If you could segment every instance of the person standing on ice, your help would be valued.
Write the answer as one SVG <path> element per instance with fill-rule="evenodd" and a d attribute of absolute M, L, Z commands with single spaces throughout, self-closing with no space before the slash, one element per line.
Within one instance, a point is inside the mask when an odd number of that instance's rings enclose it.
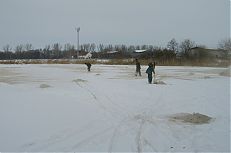
<path fill-rule="evenodd" d="M 154 67 L 155 66 L 151 63 L 149 63 L 148 66 L 149 66 L 146 71 L 146 72 L 148 75 L 148 81 L 150 85 L 152 82 L 152 77 L 153 79 L 152 73 L 155 74 Z"/>
<path fill-rule="evenodd" d="M 90 72 L 91 64 L 89 62 L 84 64 L 87 65 L 88 72 Z"/>
<path fill-rule="evenodd" d="M 139 63 L 138 59 L 134 60 L 136 61 L 136 72 L 135 76 L 137 76 L 139 74 L 140 77 L 141 75 L 141 73 L 140 68 L 141 70 L 140 61 Z"/>

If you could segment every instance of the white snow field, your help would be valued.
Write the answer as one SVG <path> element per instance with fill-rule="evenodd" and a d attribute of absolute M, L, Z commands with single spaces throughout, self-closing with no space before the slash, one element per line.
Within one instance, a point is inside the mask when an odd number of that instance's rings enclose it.
<path fill-rule="evenodd" d="M 174 67 L 156 66 L 156 80 L 159 84 L 148 84 L 147 77 L 145 73 L 147 66 L 142 65 L 142 77 L 135 77 L 134 73 L 135 69 L 135 65 L 92 65 L 92 72 L 87 72 L 87 67 L 84 65 L 73 64 L 63 65 L 0 65 L 0 152 L 7 152 L 118 152 L 230 152 L 230 68 L 188 67 Z M 199 113 L 212 118 L 204 123 L 196 123 L 179 120 L 173 117 L 188 114 L 194 114 Z"/>

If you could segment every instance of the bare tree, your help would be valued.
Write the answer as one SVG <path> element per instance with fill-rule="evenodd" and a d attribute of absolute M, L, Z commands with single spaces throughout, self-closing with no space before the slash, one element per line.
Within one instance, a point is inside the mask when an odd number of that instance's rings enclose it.
<path fill-rule="evenodd" d="M 33 49 L 32 44 L 27 43 L 26 45 L 25 43 L 24 49 L 25 47 L 25 51 L 29 51 Z"/>
<path fill-rule="evenodd" d="M 177 41 L 173 38 L 174 39 L 170 39 L 172 40 L 168 42 L 167 47 L 168 49 L 174 51 L 176 53 L 178 50 L 179 45 L 178 45 Z"/>
<path fill-rule="evenodd" d="M 138 45 L 134 48 L 136 48 L 136 50 L 140 50 L 140 46 Z"/>
<path fill-rule="evenodd" d="M 148 45 L 143 45 L 142 44 L 141 49 L 144 50 L 148 49 Z"/>
<path fill-rule="evenodd" d="M 227 38 L 229 39 L 225 39 L 219 42 L 218 47 L 219 48 L 224 50 L 231 51 L 231 38 Z"/>
<path fill-rule="evenodd" d="M 64 49 L 66 57 L 73 58 L 74 58 L 75 52 L 75 46 L 70 44 L 71 43 L 68 43 L 64 45 Z"/>
<path fill-rule="evenodd" d="M 131 52 L 135 51 L 135 46 L 132 45 L 128 47 L 128 50 L 131 54 Z"/>
<path fill-rule="evenodd" d="M 121 46 L 119 45 L 115 45 L 114 48 L 116 51 L 121 51 Z"/>
<path fill-rule="evenodd" d="M 23 45 L 21 44 L 19 45 L 17 45 L 15 49 L 16 52 L 22 52 L 23 50 Z"/>
<path fill-rule="evenodd" d="M 103 52 L 105 48 L 103 44 L 99 44 L 97 47 L 100 52 Z"/>
<path fill-rule="evenodd" d="M 54 45 L 53 43 L 52 50 L 53 51 L 52 54 L 53 58 L 59 58 L 62 47 L 59 43 L 55 43 Z"/>
<path fill-rule="evenodd" d="M 69 51 L 74 50 L 74 45 L 72 45 L 69 43 L 68 43 L 64 45 L 64 51 Z"/>
<path fill-rule="evenodd" d="M 90 44 L 83 44 L 83 50 L 87 52 L 90 50 Z"/>
<path fill-rule="evenodd" d="M 7 45 L 3 46 L 3 50 L 4 52 L 8 52 L 12 50 L 12 49 L 8 43 Z"/>
<path fill-rule="evenodd" d="M 59 43 L 55 43 L 55 45 L 54 43 L 52 47 L 54 51 L 61 51 L 62 47 Z"/>
<path fill-rule="evenodd" d="M 229 39 L 225 39 L 219 42 L 218 47 L 218 48 L 223 50 L 223 55 L 226 59 L 227 58 L 229 57 L 230 59 L 229 55 L 230 57 L 231 49 L 231 38 L 227 38 Z"/>
<path fill-rule="evenodd" d="M 43 50 L 44 57 L 49 59 L 50 58 L 51 50 L 51 46 L 50 45 L 46 45 Z"/>
<path fill-rule="evenodd" d="M 153 45 L 148 45 L 148 50 L 153 51 L 154 48 Z"/>
<path fill-rule="evenodd" d="M 196 42 L 194 42 L 189 39 L 185 39 L 180 45 L 181 46 L 179 46 L 181 51 L 186 58 L 190 57 L 189 56 L 189 55 L 191 48 L 192 48 L 196 46 L 195 43 Z"/>
<path fill-rule="evenodd" d="M 107 46 L 107 50 L 111 50 L 110 51 L 114 50 L 114 48 L 112 44 L 111 44 Z"/>
<path fill-rule="evenodd" d="M 51 47 L 50 45 L 46 45 L 44 49 L 45 51 L 49 51 Z"/>
<path fill-rule="evenodd" d="M 90 51 L 93 52 L 95 51 L 96 46 L 93 42 L 90 46 Z"/>

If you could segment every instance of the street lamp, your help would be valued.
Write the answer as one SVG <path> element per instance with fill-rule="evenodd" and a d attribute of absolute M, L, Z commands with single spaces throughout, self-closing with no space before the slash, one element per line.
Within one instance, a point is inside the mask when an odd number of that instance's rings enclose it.
<path fill-rule="evenodd" d="M 75 29 L 77 33 L 77 59 L 79 56 L 79 35 L 80 27 L 76 28 Z"/>

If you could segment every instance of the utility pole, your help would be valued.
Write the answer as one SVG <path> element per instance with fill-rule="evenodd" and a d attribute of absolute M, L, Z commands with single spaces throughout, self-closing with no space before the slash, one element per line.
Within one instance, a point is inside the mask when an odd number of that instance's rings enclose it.
<path fill-rule="evenodd" d="M 80 27 L 76 28 L 75 29 L 77 33 L 77 59 L 79 56 L 79 37 Z"/>

